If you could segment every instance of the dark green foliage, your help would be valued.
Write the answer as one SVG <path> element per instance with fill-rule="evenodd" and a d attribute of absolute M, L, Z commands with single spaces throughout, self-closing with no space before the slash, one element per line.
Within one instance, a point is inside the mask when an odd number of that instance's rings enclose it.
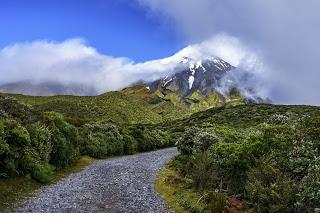
<path fill-rule="evenodd" d="M 55 168 L 55 167 L 49 164 L 42 164 L 44 165 L 38 164 L 40 165 L 36 165 L 35 168 L 33 168 L 31 175 L 33 179 L 34 179 L 41 183 L 47 183 L 51 181 L 52 181 Z"/>
<path fill-rule="evenodd" d="M 314 209 L 318 209 L 319 212 L 320 204 L 320 167 L 319 156 L 316 160 L 309 165 L 309 167 L 307 175 L 303 177 L 299 186 L 297 197 L 296 207 L 302 211 L 302 210 L 306 209 L 310 211 L 310 212 Z"/>
<path fill-rule="evenodd" d="M 73 163 L 79 159 L 80 154 L 79 147 L 80 137 L 77 129 L 73 126 L 64 121 L 63 115 L 52 112 L 44 114 L 45 121 L 48 127 L 52 134 L 51 141 L 52 139 L 52 151 L 50 157 L 50 163 L 55 166 L 59 169 L 61 169 Z"/>
<path fill-rule="evenodd" d="M 190 161 L 188 166 L 191 171 L 188 172 L 189 176 L 193 181 L 194 186 L 198 189 L 203 190 L 210 186 L 211 184 L 212 183 L 217 181 L 218 182 L 216 174 L 216 171 L 213 170 L 211 159 L 208 152 L 198 152 L 193 155 L 193 161 Z"/>
<path fill-rule="evenodd" d="M 226 199 L 224 194 L 222 193 L 208 192 L 204 198 L 204 202 L 206 206 L 206 210 L 213 213 L 219 213 L 224 212 L 226 203 Z"/>
<path fill-rule="evenodd" d="M 108 156 L 126 154 L 132 154 L 138 151 L 146 151 L 153 150 L 157 148 L 166 147 L 173 144 L 173 142 L 165 131 L 158 129 L 150 128 L 146 125 L 132 125 L 128 127 L 120 126 L 112 122 L 111 120 L 86 123 L 87 118 L 74 116 L 69 117 L 65 119 L 64 115 L 56 112 L 42 112 L 11 98 L 0 96 L 0 177 L 20 176 L 29 175 L 36 180 L 43 183 L 51 181 L 54 170 L 64 168 L 76 162 L 79 158 L 80 154 L 87 155 L 98 158 L 103 158 Z M 34 100 L 26 96 L 22 96 L 30 101 Z M 100 97 L 105 101 L 106 97 Z M 145 98 L 150 98 L 147 94 Z M 140 95 L 145 93 L 143 90 Z M 69 107 L 69 105 L 60 107 Z"/>
<path fill-rule="evenodd" d="M 2 177 L 17 176 L 23 176 L 29 174 L 35 179 L 40 182 L 49 182 L 52 178 L 53 173 L 56 167 L 59 169 L 69 165 L 77 160 L 79 156 L 79 136 L 78 131 L 75 127 L 64 121 L 63 116 L 57 113 L 46 113 L 42 114 L 36 112 L 29 106 L 22 104 L 11 98 L 5 98 L 1 96 L 0 101 L 3 118 L 0 118 L 0 172 Z"/>
<path fill-rule="evenodd" d="M 137 147 L 139 152 L 141 152 L 153 150 L 157 148 L 162 148 L 167 147 L 171 145 L 173 145 L 173 141 L 172 141 L 167 133 L 161 130 L 157 129 L 147 128 L 146 126 L 142 125 L 135 125 L 131 127 L 130 126 L 129 131 L 133 138 L 137 141 L 138 145 Z"/>
<path fill-rule="evenodd" d="M 272 166 L 272 162 L 261 160 L 257 166 L 248 171 L 246 184 L 245 186 L 247 194 L 247 199 L 251 201 L 254 208 L 259 212 L 294 212 L 294 197 L 297 192 L 297 188 L 294 180 L 290 176 L 290 175 Z"/>
<path fill-rule="evenodd" d="M 195 150 L 198 150 L 203 152 L 209 149 L 209 147 L 213 145 L 214 144 L 218 143 L 220 139 L 214 132 L 210 133 L 211 132 L 200 132 L 195 136 L 194 141 L 195 145 L 194 146 Z"/>
<path fill-rule="evenodd" d="M 7 175 L 13 175 L 26 172 L 27 171 L 29 162 L 25 161 L 26 156 L 30 155 L 31 150 L 28 149 L 28 147 L 31 148 L 31 142 L 30 137 L 26 129 L 22 126 L 15 120 L 0 120 L 1 143 L 0 162 L 0 172 Z"/>
<path fill-rule="evenodd" d="M 0 126 L 1 137 L 0 160 L 0 171 L 4 176 L 23 175 L 30 173 L 33 178 L 41 182 L 47 182 L 51 180 L 54 167 L 48 165 L 49 157 L 51 150 L 51 134 L 45 126 L 39 123 L 30 124 L 26 129 L 17 122 L 13 120 L 2 120 Z"/>
<path fill-rule="evenodd" d="M 213 191 L 222 192 L 228 197 L 236 196 L 246 203 L 248 209 L 252 208 L 256 212 L 311 212 L 318 211 L 320 206 L 320 167 L 319 163 L 320 149 L 320 113 L 317 108 L 301 106 L 296 107 L 261 105 L 243 106 L 226 109 L 215 109 L 193 115 L 190 119 L 172 122 L 179 126 L 194 126 L 185 128 L 185 133 L 179 132 L 180 138 L 177 143 L 181 155 L 176 157 L 174 161 L 175 168 L 184 176 L 191 179 L 193 187 L 203 193 L 209 193 Z M 215 111 L 215 114 L 208 114 L 209 111 Z M 252 112 L 245 112 L 251 107 Z M 209 122 L 214 120 L 220 124 Z"/>
<path fill-rule="evenodd" d="M 197 131 L 198 133 L 198 129 L 192 128 L 188 128 L 190 129 L 187 129 L 183 136 L 179 138 L 176 144 L 177 144 L 178 148 L 182 155 L 190 155 L 193 153 L 193 149 L 195 145 L 194 140 L 194 136 L 195 138 Z"/>
<path fill-rule="evenodd" d="M 208 110 L 192 114 L 189 118 L 185 118 L 180 120 L 176 120 L 168 121 L 165 126 L 168 130 L 175 129 L 185 129 L 189 127 L 201 127 L 201 128 L 213 126 L 225 126 L 233 128 L 247 128 L 255 126 L 265 122 L 268 122 L 271 117 L 277 115 L 287 116 L 293 114 L 295 114 L 298 118 L 307 115 L 311 117 L 318 116 L 320 115 L 320 108 L 313 106 L 290 106 L 282 105 L 260 104 L 249 104 L 247 105 L 242 105 L 230 107 L 222 107 L 212 108 Z M 159 126 L 163 126 L 160 123 Z"/>
<path fill-rule="evenodd" d="M 112 155 L 118 155 L 123 154 L 124 150 L 124 145 L 122 136 L 119 129 L 116 125 L 110 123 L 104 122 L 98 122 L 94 123 L 83 125 L 83 129 L 82 131 L 84 135 L 82 145 L 82 153 L 97 158 L 101 158 Z"/>
<path fill-rule="evenodd" d="M 33 147 L 34 153 L 36 157 L 39 161 L 48 162 L 49 162 L 50 158 L 50 155 L 52 151 L 52 136 L 51 132 L 48 127 L 43 124 L 39 122 L 35 123 L 34 123 L 27 126 L 27 129 L 31 139 L 31 146 Z"/>
<path fill-rule="evenodd" d="M 133 153 L 137 152 L 138 148 L 138 143 L 134 137 L 130 135 L 129 131 L 127 130 L 125 130 L 121 133 L 123 133 L 123 141 L 124 149 L 124 153 L 129 154 L 135 154 Z"/>
<path fill-rule="evenodd" d="M 299 122 L 300 131 L 297 132 L 297 136 L 298 138 L 295 142 L 295 147 L 290 152 L 289 157 L 290 167 L 293 171 L 297 178 L 300 182 L 297 195 L 297 201 L 295 204 L 296 208 L 300 210 L 300 211 L 307 210 L 310 212 L 314 209 L 320 210 L 320 157 L 320 116 L 315 116 L 313 117 L 305 117 L 304 119 L 300 119 Z"/>

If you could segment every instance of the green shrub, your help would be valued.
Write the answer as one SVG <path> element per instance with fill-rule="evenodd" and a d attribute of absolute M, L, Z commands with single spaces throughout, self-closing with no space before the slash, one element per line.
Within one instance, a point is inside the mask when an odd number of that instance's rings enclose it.
<path fill-rule="evenodd" d="M 278 114 L 273 114 L 275 115 L 271 115 L 269 119 L 267 121 L 268 124 L 277 125 L 285 125 L 289 123 L 289 117 L 284 115 Z"/>
<path fill-rule="evenodd" d="M 80 153 L 80 137 L 77 129 L 73 126 L 64 121 L 64 119 L 62 115 L 58 113 L 51 112 L 44 115 L 47 124 L 52 136 L 51 138 L 52 142 L 52 151 L 50 155 L 50 163 L 55 166 L 59 169 L 61 169 L 73 163 L 79 159 Z"/>
<path fill-rule="evenodd" d="M 320 159 L 318 155 L 317 159 L 316 157 L 313 162 L 311 162 L 309 166 L 307 175 L 303 177 L 300 184 L 299 185 L 299 190 L 297 194 L 297 200 L 295 204 L 297 208 L 301 211 L 312 212 L 316 212 L 320 210 Z"/>
<path fill-rule="evenodd" d="M 0 110 L 0 114 L 2 114 L 2 117 L 6 118 L 10 118 L 14 119 L 23 124 L 33 123 L 34 122 L 39 119 L 40 115 L 32 109 L 32 107 L 21 102 L 19 102 L 14 98 L 0 95 Z"/>
<path fill-rule="evenodd" d="M 218 143 L 220 139 L 219 138 L 214 132 L 210 132 L 204 131 L 206 132 L 200 132 L 195 135 L 194 142 L 194 148 L 195 150 L 199 150 L 203 152 L 208 150 L 211 145 Z"/>
<path fill-rule="evenodd" d="M 208 192 L 204 198 L 204 202 L 206 206 L 206 208 L 205 209 L 212 213 L 219 213 L 224 212 L 226 204 L 226 198 L 224 194 L 223 193 L 213 192 Z"/>
<path fill-rule="evenodd" d="M 128 132 L 124 132 L 123 138 L 124 148 L 124 153 L 129 154 L 133 154 L 137 152 L 138 147 L 138 143 L 135 139 L 135 138 L 131 136 Z"/>
<path fill-rule="evenodd" d="M 177 145 L 182 154 L 174 159 L 176 169 L 183 175 L 191 179 L 193 188 L 204 192 L 209 189 L 226 192 L 229 196 L 236 195 L 244 199 L 256 212 L 290 212 L 303 209 L 315 210 L 319 202 L 319 190 L 316 168 L 314 161 L 319 154 L 318 125 L 317 117 L 305 123 L 304 119 L 311 119 L 306 117 L 302 120 L 290 115 L 283 116 L 277 115 L 271 117 L 268 122 L 245 129 L 232 129 L 212 125 L 205 129 L 190 128 L 179 138 Z"/>
<path fill-rule="evenodd" d="M 2 119 L 10 117 L 9 116 L 4 110 L 0 109 L 0 118 Z"/>
<path fill-rule="evenodd" d="M 31 146 L 34 151 L 35 156 L 38 160 L 43 162 L 48 163 L 50 159 L 50 155 L 52 151 L 51 137 L 51 133 L 48 127 L 47 127 L 39 122 L 26 126 L 29 133 L 31 140 Z"/>
<path fill-rule="evenodd" d="M 83 136 L 82 147 L 82 153 L 97 158 L 101 158 L 112 155 L 118 155 L 123 154 L 124 150 L 124 143 L 123 138 L 118 127 L 114 124 L 105 122 L 97 122 L 84 125 L 82 131 Z"/>
<path fill-rule="evenodd" d="M 1 120 L 0 123 L 1 141 L 2 151 L 0 154 L 0 169 L 1 169 L 0 173 L 4 173 L 6 174 L 13 175 L 17 174 L 19 175 L 27 172 L 28 168 L 28 163 L 23 159 L 27 152 L 27 148 L 31 146 L 31 142 L 29 134 L 25 128 L 21 124 L 14 120 Z"/>
<path fill-rule="evenodd" d="M 86 136 L 85 141 L 83 144 L 82 150 L 82 154 L 97 158 L 103 158 L 107 156 L 111 153 L 108 153 L 108 145 L 106 142 L 105 137 L 103 133 L 88 133 Z"/>
<path fill-rule="evenodd" d="M 190 160 L 189 164 L 188 165 L 189 168 L 188 177 L 192 178 L 193 184 L 197 189 L 203 190 L 208 189 L 213 189 L 217 188 L 217 185 L 219 185 L 219 180 L 217 176 L 217 174 L 213 165 L 212 159 L 210 157 L 208 152 L 196 152 Z"/>
<path fill-rule="evenodd" d="M 138 151 L 141 152 L 142 152 L 155 149 L 155 145 L 153 143 L 153 136 L 148 132 L 149 130 L 144 127 L 146 126 L 140 125 L 135 125 L 137 126 L 133 126 L 129 129 L 130 133 L 138 143 Z"/>
<path fill-rule="evenodd" d="M 247 196 L 248 200 L 252 201 L 252 204 L 256 212 L 294 212 L 294 200 L 296 192 L 296 185 L 293 179 L 289 175 L 274 167 L 270 161 L 261 161 L 256 167 L 249 170 L 247 174 L 246 188 Z"/>
<path fill-rule="evenodd" d="M 178 148 L 182 155 L 190 155 L 193 153 L 193 149 L 195 144 L 194 143 L 194 138 L 198 132 L 200 130 L 196 128 L 188 128 L 185 133 L 179 138 L 176 144 Z"/>
<path fill-rule="evenodd" d="M 51 165 L 47 164 L 37 164 L 33 170 L 31 175 L 33 179 L 34 179 L 41 183 L 48 183 L 52 181 L 53 180 L 54 170 L 55 172 L 55 167 Z"/>
<path fill-rule="evenodd" d="M 137 124 L 139 125 L 134 125 L 129 127 L 128 130 L 128 134 L 132 136 L 138 144 L 137 149 L 140 152 L 148 151 L 153 150 L 158 148 L 162 148 L 170 146 L 174 144 L 174 140 L 172 140 L 172 134 L 169 134 L 168 131 L 165 131 L 160 128 L 151 128 L 145 125 Z"/>

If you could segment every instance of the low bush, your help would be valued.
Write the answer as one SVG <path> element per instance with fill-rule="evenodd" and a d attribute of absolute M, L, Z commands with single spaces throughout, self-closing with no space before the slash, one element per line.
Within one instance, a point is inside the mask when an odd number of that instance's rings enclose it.
<path fill-rule="evenodd" d="M 91 156 L 97 158 L 103 158 L 108 156 L 126 154 L 132 154 L 138 151 L 147 151 L 172 145 L 172 141 L 166 131 L 150 127 L 146 125 L 132 125 L 128 127 L 115 125 L 112 121 L 101 121 L 90 123 L 85 123 L 87 120 L 83 118 L 73 116 L 66 118 L 61 114 L 56 112 L 47 112 L 37 111 L 28 105 L 19 102 L 15 99 L 6 97 L 0 95 L 0 177 L 20 176 L 29 175 L 34 179 L 43 183 L 50 181 L 54 171 L 62 169 L 76 162 L 79 158 L 81 154 Z"/>
<path fill-rule="evenodd" d="M 44 114 L 44 118 L 47 125 L 52 135 L 51 139 L 52 143 L 52 151 L 50 155 L 50 164 L 51 164 L 57 167 L 57 169 L 61 169 L 73 163 L 79 159 L 80 155 L 80 136 L 78 131 L 75 127 L 68 123 L 64 121 L 64 117 L 61 114 L 53 112 L 49 112 Z"/>
<path fill-rule="evenodd" d="M 134 137 L 130 135 L 129 131 L 127 130 L 123 130 L 123 141 L 124 149 L 124 153 L 129 154 L 133 154 L 137 152 L 138 148 L 138 143 Z"/>
<path fill-rule="evenodd" d="M 175 168 L 182 175 L 192 180 L 192 184 L 195 189 L 204 192 L 212 190 L 216 192 L 222 192 L 228 197 L 237 196 L 247 203 L 247 208 L 257 212 L 310 212 L 317 211 L 320 205 L 320 169 L 320 157 L 320 117 L 298 116 L 292 113 L 283 115 L 279 114 L 273 115 L 265 121 L 255 126 L 243 129 L 239 128 L 232 128 L 210 125 L 206 128 L 188 128 L 176 143 L 181 154 L 174 159 Z"/>
<path fill-rule="evenodd" d="M 41 183 L 48 183 L 53 180 L 54 170 L 55 172 L 55 167 L 49 164 L 37 164 L 33 169 L 31 173 L 32 178 Z"/>
<path fill-rule="evenodd" d="M 29 134 L 26 129 L 15 120 L 0 120 L 1 144 L 2 150 L 0 153 L 0 165 L 1 173 L 8 175 L 18 175 L 26 173 L 28 171 L 30 162 L 25 160 L 27 154 L 31 153 L 31 140 Z"/>
<path fill-rule="evenodd" d="M 83 154 L 98 158 L 101 158 L 112 155 L 119 155 L 124 153 L 124 145 L 123 138 L 118 127 L 114 124 L 105 122 L 97 122 L 84 125 L 82 131 L 83 136 L 82 143 L 82 154 Z"/>
<path fill-rule="evenodd" d="M 57 113 L 50 112 L 41 114 L 35 111 L 29 106 L 18 102 L 14 99 L 0 96 L 0 106 L 2 111 L 0 121 L 0 172 L 2 177 L 19 176 L 23 176 L 29 174 L 36 180 L 43 183 L 51 180 L 55 168 L 60 169 L 65 167 L 76 161 L 79 156 L 79 134 L 77 129 L 65 121 L 63 116 Z"/>
<path fill-rule="evenodd" d="M 294 212 L 294 203 L 295 195 L 297 192 L 297 188 L 294 180 L 289 174 L 282 171 L 272 165 L 273 163 L 269 161 L 261 160 L 257 166 L 251 169 L 247 173 L 247 180 L 245 186 L 247 195 L 247 199 L 250 200 L 253 207 L 257 212 Z"/>
<path fill-rule="evenodd" d="M 157 148 L 162 148 L 166 147 L 171 146 L 173 145 L 173 141 L 170 137 L 171 135 L 164 131 L 159 129 L 155 129 L 147 128 L 146 126 L 142 125 L 134 125 L 136 126 L 131 126 L 128 131 L 131 136 L 136 140 L 138 144 L 137 149 L 140 152 L 148 151 L 153 150 Z"/>

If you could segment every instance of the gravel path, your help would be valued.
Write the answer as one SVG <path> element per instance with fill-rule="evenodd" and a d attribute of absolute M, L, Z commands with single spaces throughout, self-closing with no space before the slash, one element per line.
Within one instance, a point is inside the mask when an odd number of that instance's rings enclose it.
<path fill-rule="evenodd" d="M 177 152 L 176 148 L 170 148 L 157 151 L 130 156 L 119 157 L 107 160 L 100 160 L 89 166 L 81 172 L 68 176 L 57 183 L 41 189 L 37 191 L 35 197 L 26 200 L 21 203 L 22 208 L 15 212 L 33 212 L 37 213 L 44 212 L 100 212 L 137 212 L 141 213 L 148 212 L 169 212 L 167 207 L 161 197 L 154 189 L 154 184 L 157 174 L 167 160 L 173 157 Z"/>

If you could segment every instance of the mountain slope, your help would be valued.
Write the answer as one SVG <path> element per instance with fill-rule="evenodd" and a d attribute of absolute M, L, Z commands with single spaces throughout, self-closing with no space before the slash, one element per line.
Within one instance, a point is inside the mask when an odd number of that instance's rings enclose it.
<path fill-rule="evenodd" d="M 154 81 L 147 85 L 149 90 L 159 95 L 159 97 L 169 100 L 178 106 L 183 107 L 184 106 L 192 111 L 204 110 L 213 107 L 227 105 L 236 105 L 245 103 L 245 97 L 242 97 L 236 88 L 232 88 L 228 94 L 223 94 L 220 92 L 221 82 L 224 77 L 230 72 L 236 71 L 234 67 L 220 58 L 214 57 L 210 57 L 202 59 L 195 59 L 191 57 L 181 56 L 183 57 L 175 57 L 170 60 L 172 60 L 180 65 L 180 69 L 176 72 L 161 79 Z"/>
<path fill-rule="evenodd" d="M 0 92 L 5 93 L 22 94 L 26 95 L 39 96 L 43 96 L 64 95 L 95 95 L 96 93 L 94 87 L 89 87 L 84 85 L 73 83 L 64 84 L 62 83 L 51 81 L 52 82 L 33 83 L 28 81 L 25 81 L 21 82 L 16 82 L 12 83 L 4 84 L 0 86 Z"/>
<path fill-rule="evenodd" d="M 136 86 L 132 87 L 129 87 L 121 91 L 110 92 L 97 96 L 26 96 L 24 95 L 6 94 L 14 97 L 20 101 L 33 106 L 37 111 L 55 111 L 64 114 L 70 122 L 77 124 L 77 122 L 84 123 L 89 121 L 106 120 L 110 120 L 119 123 L 151 123 L 163 121 L 175 117 L 182 117 L 186 115 L 186 111 L 175 106 L 171 103 L 158 97 L 157 95 L 152 93 L 143 86 Z"/>
<path fill-rule="evenodd" d="M 219 58 L 210 58 L 203 60 L 196 61 L 192 59 L 184 56 L 180 62 L 184 65 L 181 70 L 171 75 L 167 76 L 163 79 L 154 82 L 150 85 L 150 89 L 152 90 L 156 89 L 160 86 L 165 89 L 171 88 L 175 90 L 179 90 L 181 94 L 181 97 L 191 96 L 193 92 L 200 91 L 201 95 L 205 95 L 215 90 L 218 85 L 219 87 L 219 81 L 230 71 L 235 68 L 233 66 Z"/>

